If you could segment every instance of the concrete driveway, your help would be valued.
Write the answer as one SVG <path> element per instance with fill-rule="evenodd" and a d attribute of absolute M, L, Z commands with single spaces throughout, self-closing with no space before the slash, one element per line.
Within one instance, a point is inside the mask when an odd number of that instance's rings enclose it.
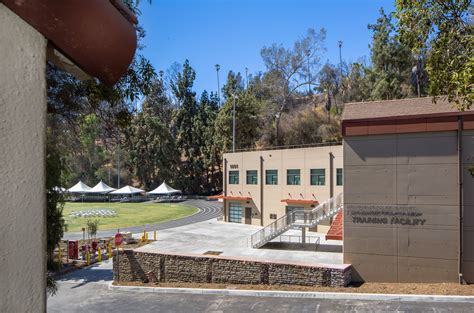
<path fill-rule="evenodd" d="M 198 312 L 239 312 L 270 312 L 274 313 L 285 312 L 472 312 L 472 304 L 468 303 L 411 302 L 394 301 L 390 302 L 349 300 L 329 300 L 307 299 L 277 298 L 226 296 L 211 295 L 143 293 L 133 291 L 109 290 L 108 284 L 112 278 L 111 265 L 110 260 L 101 264 L 71 273 L 60 279 L 58 283 L 59 289 L 56 295 L 48 298 L 47 306 L 48 312 L 57 313 L 67 312 L 76 313 L 89 312 L 93 313 L 114 312 L 175 312 L 179 313 Z"/>

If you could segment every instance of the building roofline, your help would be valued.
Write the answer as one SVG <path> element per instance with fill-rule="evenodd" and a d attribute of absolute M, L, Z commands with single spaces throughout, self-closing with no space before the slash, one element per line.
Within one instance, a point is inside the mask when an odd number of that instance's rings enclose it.
<path fill-rule="evenodd" d="M 236 149 L 235 152 L 231 151 L 225 151 L 224 154 L 238 153 L 245 152 L 268 151 L 281 150 L 292 149 L 307 148 L 322 147 L 337 146 L 342 145 L 342 141 L 333 141 L 335 142 L 315 143 L 306 144 L 292 145 L 288 145 L 269 147 L 256 148 L 252 148 Z"/>

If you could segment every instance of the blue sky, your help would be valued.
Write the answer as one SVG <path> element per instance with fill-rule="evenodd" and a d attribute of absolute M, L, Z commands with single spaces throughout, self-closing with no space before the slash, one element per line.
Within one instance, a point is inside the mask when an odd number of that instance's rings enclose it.
<path fill-rule="evenodd" d="M 287 47 L 291 46 L 295 40 L 303 36 L 308 28 L 318 29 L 324 27 L 327 31 L 326 47 L 327 51 L 322 57 L 323 63 L 327 60 L 337 65 L 339 58 L 337 40 L 343 40 L 343 60 L 355 61 L 364 56 L 368 58 L 370 54 L 368 46 L 371 41 L 371 33 L 367 28 L 367 23 L 374 23 L 378 16 L 378 9 L 383 6 L 387 13 L 394 10 L 394 0 L 224 0 L 152 0 L 152 4 L 142 0 L 140 22 L 146 30 L 143 54 L 149 59 L 158 71 L 168 69 L 174 62 L 183 63 L 185 59 L 189 60 L 197 75 L 194 87 L 198 94 L 204 90 L 213 91 L 217 90 L 216 74 L 214 65 L 218 63 L 221 67 L 221 87 L 229 70 L 240 71 L 244 77 L 245 67 L 249 68 L 249 74 L 265 70 L 260 54 L 260 49 L 273 43 L 280 43 Z"/>

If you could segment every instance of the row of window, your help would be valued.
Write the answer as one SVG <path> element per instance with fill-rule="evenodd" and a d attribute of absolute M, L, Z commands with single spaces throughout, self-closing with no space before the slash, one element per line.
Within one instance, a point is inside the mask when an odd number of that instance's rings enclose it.
<path fill-rule="evenodd" d="M 317 186 L 322 186 L 326 185 L 326 169 L 310 169 L 310 184 Z M 301 185 L 301 173 L 300 169 L 287 169 L 287 185 Z M 265 170 L 265 185 L 278 185 L 278 170 Z M 258 184 L 258 179 L 257 170 L 246 170 L 246 184 L 250 185 L 254 185 Z M 229 173 L 229 184 L 239 184 L 239 170 L 230 170 Z M 343 173 L 342 168 L 336 168 L 336 186 L 343 186 Z"/>

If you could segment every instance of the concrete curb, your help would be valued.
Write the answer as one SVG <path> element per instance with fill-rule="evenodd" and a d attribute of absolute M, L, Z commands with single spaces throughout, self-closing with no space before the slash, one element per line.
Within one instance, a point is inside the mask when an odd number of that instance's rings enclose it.
<path fill-rule="evenodd" d="M 110 290 L 119 290 L 149 293 L 174 294 L 196 294 L 209 295 L 232 296 L 261 297 L 299 298 L 310 299 L 339 300 L 385 301 L 402 302 L 438 302 L 461 303 L 474 303 L 474 296 L 452 296 L 430 295 L 391 294 L 348 293 L 342 292 L 310 292 L 288 291 L 258 290 L 217 289 L 195 288 L 178 288 L 156 287 L 132 286 L 122 286 L 112 285 L 112 281 L 108 286 Z"/>

